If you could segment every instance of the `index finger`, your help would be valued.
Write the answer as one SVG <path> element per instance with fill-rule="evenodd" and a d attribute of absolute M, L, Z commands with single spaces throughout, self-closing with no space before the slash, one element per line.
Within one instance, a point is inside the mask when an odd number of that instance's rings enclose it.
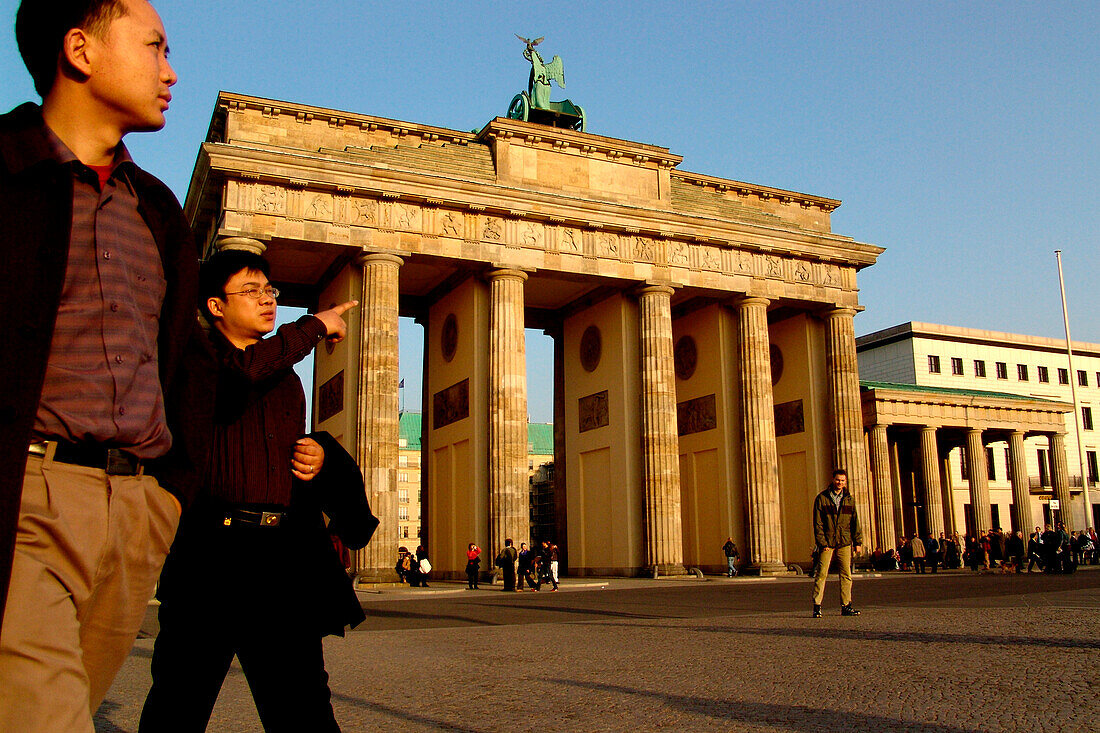
<path fill-rule="evenodd" d="M 329 310 L 333 311 L 338 316 L 355 307 L 359 304 L 359 300 L 353 300 L 335 306 Z"/>

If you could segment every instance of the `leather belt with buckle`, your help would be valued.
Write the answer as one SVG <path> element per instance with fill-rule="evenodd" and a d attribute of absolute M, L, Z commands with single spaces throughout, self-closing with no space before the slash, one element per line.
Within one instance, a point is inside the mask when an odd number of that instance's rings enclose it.
<path fill-rule="evenodd" d="M 239 509 L 228 509 L 223 512 L 223 526 L 230 526 L 240 523 L 266 527 L 278 527 L 286 520 L 286 512 L 279 512 Z"/>
<path fill-rule="evenodd" d="M 96 444 L 84 444 L 61 441 L 34 442 L 28 446 L 28 454 L 45 457 L 50 444 L 56 445 L 52 461 L 104 470 L 107 475 L 129 476 L 139 475 L 142 471 L 142 464 L 139 459 L 117 448 L 109 448 Z"/>

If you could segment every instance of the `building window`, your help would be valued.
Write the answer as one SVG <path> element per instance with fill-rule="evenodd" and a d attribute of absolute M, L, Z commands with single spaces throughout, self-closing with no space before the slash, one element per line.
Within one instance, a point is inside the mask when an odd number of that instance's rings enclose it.
<path fill-rule="evenodd" d="M 399 482 L 409 482 L 409 475 L 406 471 L 398 474 L 398 478 Z"/>
<path fill-rule="evenodd" d="M 974 372 L 976 377 L 985 378 L 986 376 L 986 366 L 984 360 L 974 360 Z"/>
<path fill-rule="evenodd" d="M 408 526 L 403 526 L 402 529 L 402 538 L 408 538 L 409 536 L 409 530 Z"/>
<path fill-rule="evenodd" d="M 1097 372 L 1096 373 L 1096 385 L 1100 387 L 1100 371 L 1099 371 Z"/>
<path fill-rule="evenodd" d="M 951 361 L 952 375 L 960 376 L 964 374 L 963 369 L 963 361 L 961 358 L 953 357 L 952 356 Z"/>
<path fill-rule="evenodd" d="M 409 518 L 409 513 L 408 508 L 404 506 L 400 506 L 398 509 L 398 517 L 400 521 L 407 521 Z"/>
<path fill-rule="evenodd" d="M 967 481 L 969 480 L 969 468 L 966 445 L 960 448 L 960 472 L 962 480 Z"/>
<path fill-rule="evenodd" d="M 928 355 L 928 369 L 929 373 L 933 373 L 937 374 L 941 372 L 940 364 L 940 360 L 938 355 Z"/>
<path fill-rule="evenodd" d="M 407 489 L 399 489 L 398 493 L 399 497 L 399 503 L 408 503 L 409 499 L 409 494 Z"/>
<path fill-rule="evenodd" d="M 1100 481 L 1100 467 L 1098 467 L 1097 455 L 1096 451 L 1086 451 L 1086 459 L 1088 474 L 1088 480 L 1093 483 Z"/>
<path fill-rule="evenodd" d="M 996 474 L 994 456 L 994 452 L 992 448 L 987 447 L 986 450 L 987 470 L 988 478 L 991 481 L 996 480 Z"/>
<path fill-rule="evenodd" d="M 1023 364 L 1017 364 L 1018 380 L 1021 381 L 1028 381 L 1028 369 L 1027 365 Z"/>
<path fill-rule="evenodd" d="M 995 362 L 996 377 L 999 379 L 1007 379 L 1007 364 L 1003 362 Z"/>
<path fill-rule="evenodd" d="M 1093 430 L 1093 423 L 1091 407 L 1081 407 L 1082 415 L 1082 425 L 1084 430 Z"/>
<path fill-rule="evenodd" d="M 1069 381 L 1068 370 L 1063 368 L 1058 368 L 1057 372 L 1058 374 L 1058 381 L 1060 385 L 1068 385 Z"/>
<path fill-rule="evenodd" d="M 408 455 L 399 455 L 399 467 L 406 467 L 408 464 Z"/>
<path fill-rule="evenodd" d="M 1042 383 L 1049 383 L 1049 371 L 1047 367 L 1043 366 L 1037 366 L 1038 381 Z"/>
<path fill-rule="evenodd" d="M 1079 386 L 1083 386 L 1087 387 L 1088 385 L 1087 372 L 1084 370 L 1077 370 L 1078 382 Z"/>
<path fill-rule="evenodd" d="M 1040 486 L 1050 486 L 1050 475 L 1049 452 L 1045 449 L 1037 449 L 1038 458 L 1038 462 Z"/>
<path fill-rule="evenodd" d="M 418 489 L 417 492 L 417 503 L 422 503 L 422 489 Z"/>
<path fill-rule="evenodd" d="M 399 438 L 399 448 L 403 448 L 401 449 L 407 448 L 407 439 L 403 438 Z"/>

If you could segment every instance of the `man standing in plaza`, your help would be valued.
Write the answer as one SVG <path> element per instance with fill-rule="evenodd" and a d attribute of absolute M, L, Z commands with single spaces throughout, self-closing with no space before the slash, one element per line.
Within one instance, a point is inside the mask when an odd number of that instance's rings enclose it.
<path fill-rule="evenodd" d="M 845 616 L 855 616 L 861 613 L 852 607 L 851 594 L 852 583 L 851 570 L 853 553 L 859 554 L 862 544 L 862 535 L 854 500 L 847 488 L 848 478 L 845 469 L 835 469 L 830 485 L 816 497 L 813 509 L 813 522 L 818 555 L 813 592 L 813 618 L 820 618 L 826 580 L 832 558 L 836 554 L 840 583 L 841 613 Z"/>
<path fill-rule="evenodd" d="M 500 554 L 500 565 L 503 575 L 504 590 L 507 592 L 513 592 L 517 590 L 516 585 L 516 566 L 518 557 L 518 553 L 514 546 L 511 538 L 505 539 L 505 546 Z"/>
<path fill-rule="evenodd" d="M 194 490 L 194 467 L 203 460 L 208 399 L 189 387 L 190 360 L 182 355 L 201 338 L 195 317 L 198 249 L 177 201 L 165 185 L 135 165 L 121 140 L 126 134 L 163 128 L 176 75 L 167 59 L 167 38 L 161 19 L 147 0 L 24 0 L 16 15 L 16 41 L 43 105 L 25 104 L 0 118 L 0 241 L 5 261 L 0 288 L 0 370 L 5 380 L 0 412 L 0 731 L 92 731 L 93 716 L 131 647 L 178 522 L 180 509 Z"/>
<path fill-rule="evenodd" d="M 739 557 L 739 552 L 732 537 L 728 537 L 722 549 L 727 560 L 727 577 L 731 578 L 735 577 L 738 573 L 736 566 L 736 561 Z"/>

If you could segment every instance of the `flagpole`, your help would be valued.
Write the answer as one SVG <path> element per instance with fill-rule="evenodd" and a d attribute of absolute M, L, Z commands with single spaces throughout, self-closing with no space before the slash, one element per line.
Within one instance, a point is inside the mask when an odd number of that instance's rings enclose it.
<path fill-rule="evenodd" d="M 1086 466 L 1084 447 L 1084 439 L 1081 422 L 1080 408 L 1077 397 L 1077 375 L 1073 365 L 1073 353 L 1061 258 L 1061 250 L 1055 250 L 1057 263 L 1066 338 L 1066 347 L 1069 366 L 1071 392 L 1074 410 L 1074 425 L 1077 432 L 1077 443 L 1083 490 L 1084 510 L 1084 529 L 1091 525 L 1091 505 L 1088 476 Z M 1072 512 L 1071 507 L 1067 507 L 1070 521 L 1065 523 L 1072 527 Z"/>

